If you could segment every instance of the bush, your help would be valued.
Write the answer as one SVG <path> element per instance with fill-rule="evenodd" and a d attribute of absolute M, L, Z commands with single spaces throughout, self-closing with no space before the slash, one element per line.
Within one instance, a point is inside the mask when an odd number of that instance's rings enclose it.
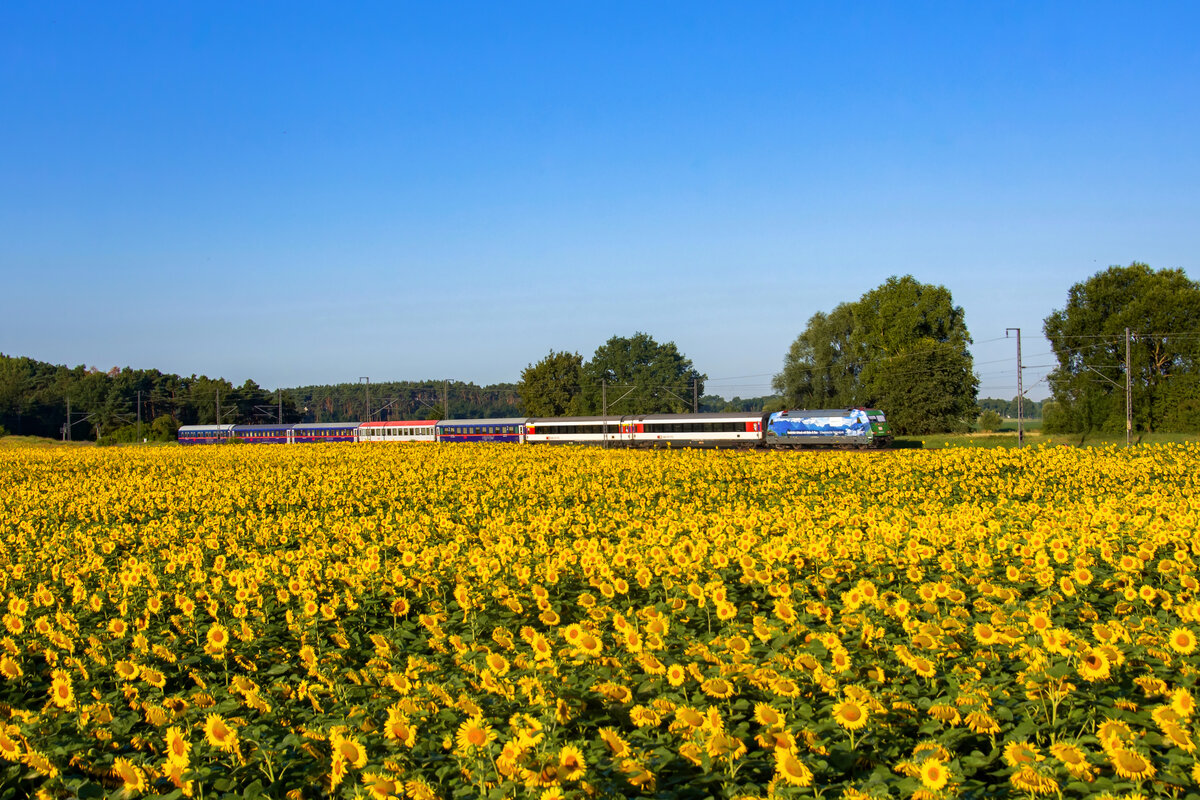
<path fill-rule="evenodd" d="M 989 433 L 997 431 L 1001 427 L 1003 420 L 999 413 L 993 410 L 987 410 L 980 414 L 977 420 L 977 426 L 978 430 Z"/>

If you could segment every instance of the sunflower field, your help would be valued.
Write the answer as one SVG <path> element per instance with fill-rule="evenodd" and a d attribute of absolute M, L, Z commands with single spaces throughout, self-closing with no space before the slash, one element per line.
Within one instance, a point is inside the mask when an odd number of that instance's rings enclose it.
<path fill-rule="evenodd" d="M 801 453 L 641 452 L 512 446 L 416 445 L 0 450 L 0 797 L 380 798 L 989 797 L 1197 797 L 1200 598 L 1200 446 Z"/>

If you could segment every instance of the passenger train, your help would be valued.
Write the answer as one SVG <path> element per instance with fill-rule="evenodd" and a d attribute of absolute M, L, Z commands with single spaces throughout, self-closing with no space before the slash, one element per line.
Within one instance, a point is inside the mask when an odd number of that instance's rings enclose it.
<path fill-rule="evenodd" d="M 188 425 L 178 429 L 179 444 L 213 444 L 234 440 L 250 443 L 290 444 L 320 442 L 372 443 L 401 442 L 503 442 L 535 445 L 582 444 L 629 448 L 666 447 L 785 449 L 810 446 L 881 447 L 891 444 L 892 436 L 884 414 L 876 409 L 857 408 L 763 412 L 526 418 L 463 419 L 248 425 Z"/>

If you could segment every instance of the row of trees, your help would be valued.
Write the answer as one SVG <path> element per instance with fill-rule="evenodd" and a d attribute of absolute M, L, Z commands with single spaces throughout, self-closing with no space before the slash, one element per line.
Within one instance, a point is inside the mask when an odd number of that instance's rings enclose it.
<path fill-rule="evenodd" d="M 594 415 L 605 412 L 616 415 L 639 413 L 680 413 L 693 410 L 703 392 L 706 376 L 699 373 L 672 341 L 660 345 L 649 334 L 638 332 L 631 337 L 614 336 L 596 350 L 591 360 L 585 362 L 579 353 L 552 351 L 544 359 L 525 368 L 518 388 L 524 411 L 531 416 L 561 416 Z"/>
<path fill-rule="evenodd" d="M 147 438 L 171 439 L 179 425 L 215 422 L 219 412 L 222 422 L 246 422 L 276 418 L 280 412 L 288 422 L 301 419 L 291 396 L 267 392 L 250 379 L 237 387 L 227 380 L 193 376 L 187 377 L 150 370 L 112 368 L 106 371 L 80 365 L 74 368 L 0 354 L 0 430 L 18 434 L 71 439 L 109 438 L 132 440 L 137 434 L 139 417 L 142 421 L 141 435 Z M 68 409 L 70 413 L 70 431 L 67 435 Z"/>
<path fill-rule="evenodd" d="M 1043 429 L 1052 432 L 1124 431 L 1126 424 L 1126 382 L 1130 383 L 1132 427 L 1138 431 L 1189 432 L 1200 430 L 1200 286 L 1179 269 L 1154 270 L 1137 261 L 1127 267 L 1113 266 L 1070 288 L 1066 308 L 1054 311 L 1045 321 L 1044 330 L 1059 364 L 1048 378 L 1054 400 L 1044 411 Z"/>
<path fill-rule="evenodd" d="M 967 429 L 982 410 L 1012 417 L 1016 401 L 977 401 L 978 382 L 968 348 L 972 341 L 962 311 L 946 288 L 896 276 L 857 299 L 815 314 L 787 352 L 782 370 L 773 380 L 778 396 L 729 401 L 703 394 L 705 378 L 673 342 L 661 344 L 645 333 L 609 338 L 586 362 L 579 353 L 555 350 L 523 371 L 520 383 L 483 386 L 455 381 L 348 383 L 266 391 L 250 379 L 238 387 L 223 379 L 165 374 L 154 370 L 70 368 L 0 354 L 0 431 L 53 437 L 62 436 L 70 405 L 71 438 L 133 438 L 138 414 L 145 424 L 141 434 L 170 439 L 178 425 L 216 422 L 239 423 L 434 418 L 472 418 L 609 414 L 866 406 L 884 409 L 898 434 L 919 434 Z M 1179 270 L 1156 270 L 1137 262 L 1127 267 L 1114 266 L 1070 288 L 1067 306 L 1046 318 L 1044 329 L 1059 363 L 1048 378 L 1053 402 L 1026 404 L 1025 415 L 1034 419 L 1042 410 L 1046 432 L 1118 431 L 1126 424 L 1126 377 L 1131 385 L 1132 417 L 1138 431 L 1200 431 L 1200 286 Z"/>
<path fill-rule="evenodd" d="M 977 401 L 981 413 L 992 412 L 1002 419 L 1016 419 L 1019 410 L 1023 418 L 1034 420 L 1042 418 L 1043 401 L 1035 401 L 1025 398 L 1018 405 L 1018 398 L 1014 397 L 1010 401 L 996 398 L 982 398 Z"/>

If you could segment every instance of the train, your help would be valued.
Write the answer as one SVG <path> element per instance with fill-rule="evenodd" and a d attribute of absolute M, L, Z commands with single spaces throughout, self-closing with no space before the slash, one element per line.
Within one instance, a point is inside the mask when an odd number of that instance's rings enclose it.
<path fill-rule="evenodd" d="M 689 447 L 698 448 L 787 449 L 803 447 L 835 447 L 880 448 L 892 444 L 892 434 L 883 411 L 866 408 L 687 414 L 652 414 L 612 416 L 536 417 L 236 425 L 186 425 L 178 429 L 178 442 L 183 445 L 216 444 L 233 440 L 254 444 L 431 442 L 442 443 L 509 443 L 529 445 L 592 445 L 633 448 Z"/>

